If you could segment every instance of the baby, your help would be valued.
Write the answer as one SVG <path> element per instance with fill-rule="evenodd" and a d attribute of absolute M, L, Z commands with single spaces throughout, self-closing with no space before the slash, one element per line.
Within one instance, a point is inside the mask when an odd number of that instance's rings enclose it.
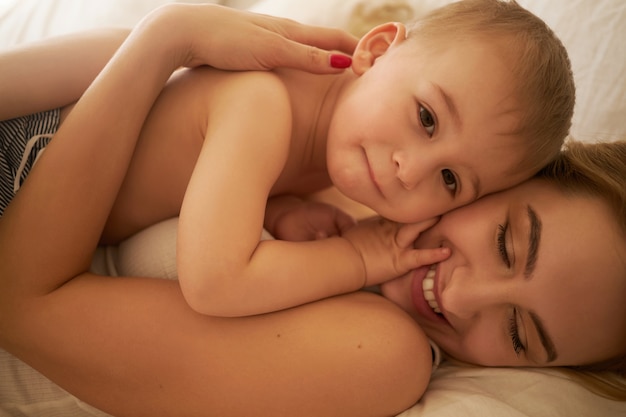
<path fill-rule="evenodd" d="M 181 71 L 170 80 L 154 105 L 144 125 L 131 166 L 103 233 L 103 242 L 118 241 L 145 227 L 180 214 L 177 263 L 181 288 L 190 306 L 200 313 L 221 316 L 253 315 L 286 308 L 387 281 L 423 265 L 437 263 L 449 255 L 447 248 L 413 249 L 413 242 L 421 231 L 433 224 L 441 214 L 526 180 L 556 156 L 569 129 L 574 103 L 574 84 L 566 50 L 544 22 L 512 1 L 466 0 L 445 6 L 408 26 L 391 22 L 376 27 L 362 37 L 352 57 L 351 68 L 340 75 L 317 75 L 285 69 L 268 72 L 225 72 L 205 67 Z M 333 185 L 347 197 L 374 210 L 387 220 L 368 220 L 354 227 L 352 219 L 332 206 L 306 201 L 306 195 Z M 295 242 L 294 222 L 303 230 L 312 230 L 305 242 Z M 264 226 L 280 240 L 258 242 Z"/>
<path fill-rule="evenodd" d="M 131 167 L 106 228 L 104 238 L 116 240 L 153 223 L 180 213 L 177 263 L 181 287 L 191 307 L 204 314 L 232 316 L 255 314 L 286 308 L 386 281 L 422 265 L 441 261 L 448 253 L 444 250 L 415 250 L 411 242 L 439 215 L 527 179 L 557 155 L 569 128 L 574 104 L 574 85 L 567 54 L 561 43 L 542 21 L 513 2 L 494 0 L 467 0 L 446 6 L 407 27 L 399 23 L 386 23 L 364 34 L 353 55 L 351 69 L 342 74 L 321 76 L 287 69 L 270 72 L 222 72 L 204 67 L 180 73 L 163 91 L 146 122 Z M 368 207 L 385 218 L 410 225 L 371 220 L 351 229 L 351 220 L 333 208 L 296 199 L 332 185 L 349 198 Z M 303 224 L 315 224 L 315 234 L 306 242 L 289 242 L 289 232 L 275 233 L 289 216 L 299 215 Z M 263 226 L 283 240 L 258 242 Z"/>

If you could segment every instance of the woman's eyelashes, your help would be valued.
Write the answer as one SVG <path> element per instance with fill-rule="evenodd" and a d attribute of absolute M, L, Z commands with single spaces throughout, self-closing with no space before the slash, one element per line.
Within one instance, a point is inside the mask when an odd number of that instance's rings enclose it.
<path fill-rule="evenodd" d="M 517 317 L 518 315 L 517 310 L 515 307 L 511 316 L 509 319 L 509 335 L 511 339 L 514 350 L 517 356 L 519 356 L 521 352 L 525 351 L 526 349 L 521 340 L 519 334 L 519 330 Z"/>
<path fill-rule="evenodd" d="M 497 249 L 498 253 L 505 265 L 509 268 L 511 267 L 511 263 L 509 254 L 507 250 L 506 240 L 506 236 L 509 225 L 508 217 L 504 224 L 498 224 L 497 243 Z"/>
<path fill-rule="evenodd" d="M 434 133 L 436 126 L 436 122 L 435 118 L 431 112 L 426 108 L 422 105 L 418 103 L 418 111 L 419 121 L 421 125 L 425 130 L 430 137 L 432 137 Z"/>
<path fill-rule="evenodd" d="M 509 230 L 510 222 L 508 216 L 503 224 L 498 224 L 497 241 L 497 251 L 504 264 L 509 268 L 511 267 L 511 258 L 507 249 L 507 235 Z M 519 334 L 518 315 L 518 309 L 514 307 L 512 313 L 508 320 L 508 331 L 515 354 L 518 356 L 527 349 L 522 342 Z"/>

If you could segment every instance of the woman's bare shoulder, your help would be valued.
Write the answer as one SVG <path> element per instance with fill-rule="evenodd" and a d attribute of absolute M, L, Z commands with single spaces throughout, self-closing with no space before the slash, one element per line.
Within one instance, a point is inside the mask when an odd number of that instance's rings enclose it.
<path fill-rule="evenodd" d="M 352 391 L 351 397 L 359 399 L 373 415 L 384 415 L 391 412 L 398 413 L 414 404 L 421 396 L 429 383 L 432 366 L 432 356 L 427 337 L 423 331 L 409 315 L 385 298 L 372 293 L 361 292 L 327 299 L 294 310 L 293 319 L 300 321 L 306 315 L 306 331 L 317 335 L 319 342 L 316 347 L 319 361 L 318 369 L 323 369 L 334 361 L 339 361 L 335 378 L 339 384 L 344 386 L 344 402 L 347 392 Z"/>
<path fill-rule="evenodd" d="M 245 397 L 246 407 L 240 412 L 247 412 L 252 404 L 265 403 L 263 415 L 336 416 L 386 416 L 399 414 L 419 400 L 429 383 L 431 372 L 431 351 L 425 334 L 409 316 L 395 305 L 378 295 L 362 292 L 333 297 L 279 312 L 239 319 L 236 328 L 229 327 L 229 338 L 253 346 L 254 356 L 228 355 L 226 361 L 236 361 L 232 365 L 245 369 L 248 377 L 246 384 L 237 383 L 237 402 Z M 229 372 L 219 376 L 221 389 L 231 377 Z M 233 390 L 222 391 L 220 396 L 232 396 Z M 269 372 L 269 380 L 261 376 Z M 233 344 L 227 348 L 233 352 Z"/>
<path fill-rule="evenodd" d="M 108 278 L 86 274 L 47 297 L 38 297 L 28 302 L 38 307 L 16 311 L 3 328 L 9 338 L 14 337 L 17 341 L 2 343 L 29 362 L 38 363 L 38 368 L 78 397 L 111 414 L 176 416 L 213 410 L 215 415 L 330 416 L 395 416 L 421 398 L 430 378 L 431 355 L 426 336 L 410 317 L 391 302 L 375 294 L 359 293 L 337 296 L 290 309 L 262 315 L 234 318 L 202 316 L 188 308 L 176 282 L 141 278 Z M 14 351 L 21 344 L 35 345 L 27 352 Z M 41 363 L 41 357 L 65 358 Z M 41 332 L 38 322 L 46 322 L 46 333 Z"/>

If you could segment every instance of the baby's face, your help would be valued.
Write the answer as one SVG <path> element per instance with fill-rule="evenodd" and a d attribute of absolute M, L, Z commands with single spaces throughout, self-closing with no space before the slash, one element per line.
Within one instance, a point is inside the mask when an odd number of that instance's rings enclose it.
<path fill-rule="evenodd" d="M 471 202 L 484 195 L 510 187 L 529 177 L 531 173 L 514 169 L 526 152 L 522 140 L 512 134 L 519 120 L 510 63 L 499 58 L 493 45 L 478 39 L 446 44 L 436 48 L 427 47 L 419 41 L 411 39 L 391 48 L 351 85 L 336 109 L 329 133 L 328 144 L 328 169 L 334 183 L 345 195 L 371 208 L 383 216 L 401 222 L 414 222 L 434 217 Z"/>

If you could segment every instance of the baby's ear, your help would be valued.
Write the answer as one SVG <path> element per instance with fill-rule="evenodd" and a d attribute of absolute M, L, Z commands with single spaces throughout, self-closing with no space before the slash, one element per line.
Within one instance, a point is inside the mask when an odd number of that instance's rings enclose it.
<path fill-rule="evenodd" d="M 384 54 L 391 46 L 403 42 L 406 38 L 406 28 L 402 23 L 394 22 L 390 22 L 375 27 L 363 36 L 360 40 L 353 55 L 352 71 L 356 74 L 361 75 L 366 71 L 373 66 L 376 59 Z"/>

